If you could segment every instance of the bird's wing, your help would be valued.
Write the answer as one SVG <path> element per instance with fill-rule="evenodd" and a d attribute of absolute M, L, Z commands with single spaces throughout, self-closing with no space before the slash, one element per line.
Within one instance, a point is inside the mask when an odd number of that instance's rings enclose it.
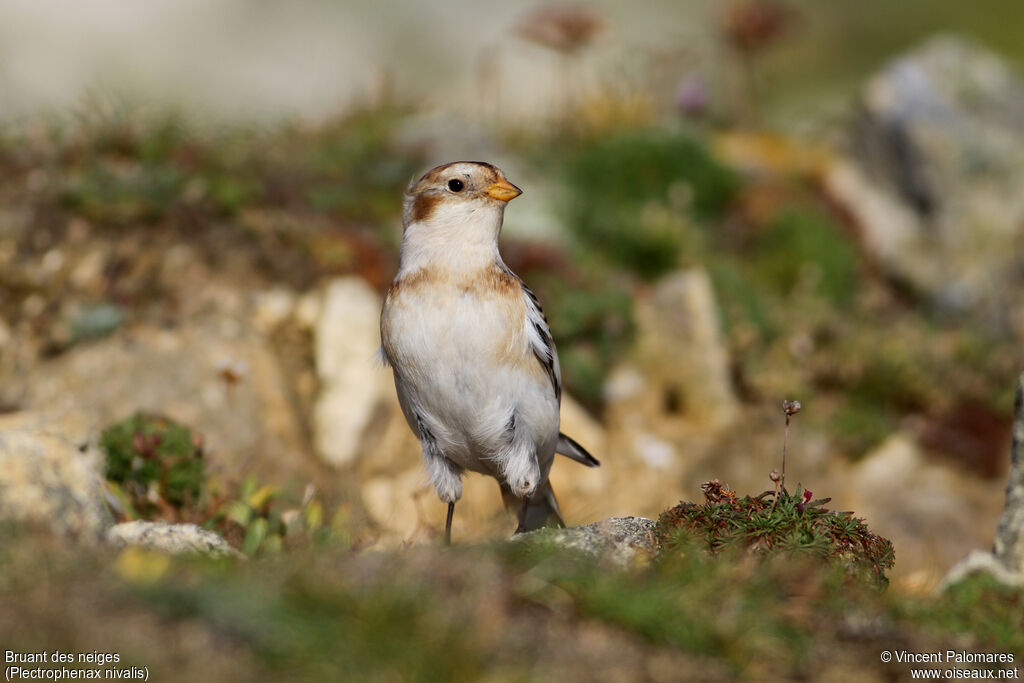
<path fill-rule="evenodd" d="M 560 404 L 562 390 L 559 360 L 548 322 L 536 295 L 519 279 L 526 307 L 526 316 L 525 323 L 527 336 L 533 354 L 549 376 L 556 398 Z"/>

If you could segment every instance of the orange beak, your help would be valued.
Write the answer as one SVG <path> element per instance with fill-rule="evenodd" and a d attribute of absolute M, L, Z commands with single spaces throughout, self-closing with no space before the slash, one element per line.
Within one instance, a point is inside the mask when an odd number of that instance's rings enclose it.
<path fill-rule="evenodd" d="M 487 193 L 490 197 L 507 202 L 523 193 L 519 188 L 502 178 L 495 182 L 487 189 Z"/>

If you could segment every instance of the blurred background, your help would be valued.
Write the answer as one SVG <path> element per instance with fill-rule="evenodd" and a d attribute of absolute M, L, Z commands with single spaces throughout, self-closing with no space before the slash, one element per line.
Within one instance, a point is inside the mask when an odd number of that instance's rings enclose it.
<path fill-rule="evenodd" d="M 786 480 L 853 512 L 896 545 L 894 588 L 926 592 L 970 549 L 989 549 L 1005 497 L 1014 384 L 1024 362 L 1024 143 L 1024 4 L 943 0 L 817 3 L 801 0 L 550 3 L 179 0 L 9 1 L 0 6 L 0 431 L 60 436 L 82 447 L 69 455 L 43 439 L 36 447 L 56 464 L 46 493 L 8 497 L 4 514 L 76 535 L 101 532 L 113 520 L 189 521 L 214 530 L 251 557 L 274 557 L 326 541 L 365 551 L 436 543 L 445 508 L 424 484 L 418 447 L 398 409 L 389 371 L 375 364 L 380 300 L 397 267 L 402 190 L 429 167 L 457 159 L 489 160 L 525 191 L 506 211 L 502 255 L 538 295 L 552 324 L 564 375 L 563 427 L 603 462 L 595 471 L 560 460 L 551 477 L 570 525 L 624 515 L 655 516 L 681 499 L 700 500 L 700 483 L 716 477 L 745 496 L 773 488 L 768 472 L 781 465 L 785 399 L 802 401 L 788 434 Z M 492 481 L 470 476 L 453 533 L 463 545 L 504 536 L 514 529 Z M 59 612 L 42 596 L 20 605 L 51 628 Z M 140 475 L 124 463 L 158 453 L 172 463 Z M 7 467 L 2 486 L 34 491 L 24 468 Z M 102 502 L 79 484 L 84 471 L 107 478 Z M 236 652 L 216 662 L 225 675 L 246 671 L 250 661 Z M 145 564 L 124 569 L 131 576 L 163 571 Z"/>

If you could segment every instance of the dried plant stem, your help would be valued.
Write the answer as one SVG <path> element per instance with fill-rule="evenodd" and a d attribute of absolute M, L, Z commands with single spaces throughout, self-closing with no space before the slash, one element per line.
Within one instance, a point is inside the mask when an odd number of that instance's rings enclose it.
<path fill-rule="evenodd" d="M 784 436 L 782 452 L 782 459 L 780 479 L 780 486 L 784 487 L 786 468 L 786 460 L 789 425 L 790 427 L 791 416 L 787 413 L 784 431 Z"/>
<path fill-rule="evenodd" d="M 773 512 L 778 500 L 780 489 L 784 491 L 786 459 L 788 440 L 788 433 L 792 416 L 801 410 L 801 405 L 799 401 L 788 401 L 783 401 L 783 410 L 786 418 L 784 431 L 781 472 L 773 469 L 769 476 L 775 485 L 775 491 L 771 511 Z"/>

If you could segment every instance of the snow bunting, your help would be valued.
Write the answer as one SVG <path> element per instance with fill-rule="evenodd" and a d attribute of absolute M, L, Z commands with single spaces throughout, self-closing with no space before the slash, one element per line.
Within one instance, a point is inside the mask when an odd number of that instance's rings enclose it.
<path fill-rule="evenodd" d="M 494 165 L 478 162 L 457 162 L 435 167 L 409 186 L 405 194 L 400 268 L 384 300 L 381 318 L 382 352 L 393 371 L 398 398 L 408 424 L 420 441 L 426 472 L 440 499 L 448 504 L 445 538 L 449 544 L 454 505 L 462 496 L 462 476 L 466 470 L 492 476 L 499 482 L 506 508 L 518 508 L 518 532 L 564 521 L 548 478 L 556 451 L 591 468 L 600 463 L 576 442 L 559 431 L 561 390 L 560 364 L 550 330 L 537 298 L 503 261 L 497 244 L 507 203 L 522 193 Z"/>

